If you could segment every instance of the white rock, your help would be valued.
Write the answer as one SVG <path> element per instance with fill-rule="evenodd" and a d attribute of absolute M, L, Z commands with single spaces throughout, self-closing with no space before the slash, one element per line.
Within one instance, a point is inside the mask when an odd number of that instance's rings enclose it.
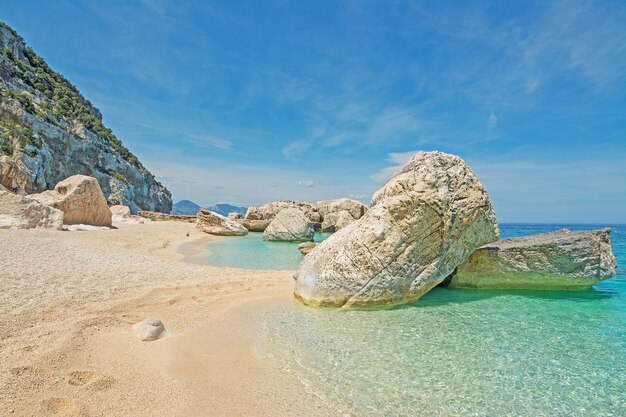
<path fill-rule="evenodd" d="M 337 213 L 343 211 L 347 211 L 356 220 L 360 219 L 367 211 L 368 207 L 364 204 L 356 200 L 347 198 L 340 198 L 340 199 L 317 201 L 316 208 L 324 221 L 328 215 L 332 213 Z"/>
<path fill-rule="evenodd" d="M 318 244 L 319 243 L 313 242 L 302 242 L 304 243 L 300 243 L 297 247 L 300 252 L 304 255 L 305 255 L 311 252 Z"/>
<path fill-rule="evenodd" d="M 156 318 L 148 318 L 134 325 L 133 328 L 140 340 L 145 341 L 153 341 L 158 339 L 166 335 L 166 330 L 164 325 L 160 319 Z"/>
<path fill-rule="evenodd" d="M 341 210 L 343 211 L 327 213 L 324 217 L 324 221 L 322 222 L 321 229 L 324 232 L 334 232 L 338 231 L 343 228 L 355 221 L 355 220 L 349 212 L 345 210 Z"/>
<path fill-rule="evenodd" d="M 204 209 L 200 209 L 197 216 L 197 228 L 206 233 L 214 235 L 231 236 L 242 236 L 247 234 L 248 230 L 243 226 L 233 220 L 214 212 Z"/>
<path fill-rule="evenodd" d="M 313 241 L 314 231 L 311 223 L 300 209 L 293 207 L 282 210 L 279 212 L 267 227 L 263 233 L 263 239 L 270 241 Z"/>
<path fill-rule="evenodd" d="M 127 218 L 131 216 L 131 211 L 129 207 L 124 205 L 114 205 L 109 208 L 112 214 L 112 216 L 116 216 L 120 218 Z"/>
<path fill-rule="evenodd" d="M 443 280 L 477 248 L 498 238 L 498 230 L 494 211 L 486 191 L 473 173 L 459 157 L 439 152 L 419 152 L 373 196 L 371 207 L 363 217 L 332 235 L 302 260 L 295 275 L 296 281 L 294 296 L 306 304 L 321 306 L 363 306 L 406 303 L 417 299 Z"/>
<path fill-rule="evenodd" d="M 0 190 L 0 229 L 18 229 L 47 228 L 61 230 L 63 225 L 63 212 L 57 209 L 43 205 L 37 201 L 30 198 L 5 191 Z"/>
<path fill-rule="evenodd" d="M 616 272 L 616 261 L 612 251 L 610 240 L 610 229 L 574 232 L 564 229 L 559 231 L 497 241 L 484 246 L 475 252 L 463 263 L 457 267 L 455 271 L 444 283 L 450 287 L 457 288 L 510 289 L 582 289 L 587 288 L 600 281 L 614 276 Z"/>
<path fill-rule="evenodd" d="M 102 191 L 96 179 L 92 177 L 81 175 L 74 175 L 58 183 L 54 189 L 30 196 L 45 205 L 56 208 L 64 212 L 64 224 L 84 224 L 98 226 L 112 226 L 112 214 Z"/>

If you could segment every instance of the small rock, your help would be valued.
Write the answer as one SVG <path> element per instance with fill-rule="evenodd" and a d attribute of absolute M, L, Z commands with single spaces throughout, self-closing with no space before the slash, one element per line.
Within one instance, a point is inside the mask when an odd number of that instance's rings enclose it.
<path fill-rule="evenodd" d="M 140 340 L 145 341 L 152 341 L 156 340 L 165 335 L 166 331 L 164 325 L 160 319 L 156 318 L 149 318 L 142 321 L 134 325 L 133 328 Z"/>
<path fill-rule="evenodd" d="M 305 255 L 312 251 L 318 244 L 319 243 L 313 242 L 304 242 L 300 244 L 299 244 L 297 248 L 304 255 Z"/>

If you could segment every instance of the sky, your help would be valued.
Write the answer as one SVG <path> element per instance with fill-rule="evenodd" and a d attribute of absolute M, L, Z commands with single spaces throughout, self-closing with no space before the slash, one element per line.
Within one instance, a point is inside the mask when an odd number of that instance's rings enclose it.
<path fill-rule="evenodd" d="M 58 1 L 0 0 L 0 19 L 11 25 L 50 66 L 67 78 L 102 111 L 104 122 L 173 194 L 174 200 L 189 199 L 203 206 L 220 202 L 247 205 L 282 199 L 314 201 L 348 196 L 368 203 L 373 193 L 417 150 L 439 150 L 461 156 L 487 188 L 500 222 L 543 222 L 626 223 L 626 3 L 622 1 L 366 1 Z"/>

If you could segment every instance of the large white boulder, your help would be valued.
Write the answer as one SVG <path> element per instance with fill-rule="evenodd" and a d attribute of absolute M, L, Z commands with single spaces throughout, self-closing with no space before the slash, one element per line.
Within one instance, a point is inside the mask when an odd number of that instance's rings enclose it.
<path fill-rule="evenodd" d="M 291 241 L 300 242 L 313 240 L 314 232 L 311 222 L 309 220 L 300 209 L 294 207 L 281 210 L 266 228 L 263 234 L 263 239 L 270 241 Z"/>
<path fill-rule="evenodd" d="M 600 281 L 614 276 L 616 272 L 616 261 L 612 251 L 610 240 L 610 229 L 574 232 L 564 229 L 559 231 L 497 241 L 484 246 L 475 252 L 463 263 L 457 267 L 455 271 L 444 283 L 450 287 L 459 288 L 508 289 L 582 289 L 587 288 Z"/>
<path fill-rule="evenodd" d="M 95 178 L 83 175 L 74 175 L 62 181 L 56 185 L 54 190 L 50 190 L 37 194 L 29 195 L 33 198 L 45 205 L 61 210 L 64 214 L 64 223 L 69 224 L 82 224 L 98 226 L 111 226 L 112 222 L 112 214 L 100 186 Z"/>
<path fill-rule="evenodd" d="M 324 221 L 328 215 L 334 213 L 338 213 L 346 210 L 355 220 L 359 219 L 367 212 L 368 208 L 366 205 L 356 200 L 347 198 L 339 198 L 341 199 L 326 200 L 320 201 L 316 203 L 316 208 Z"/>
<path fill-rule="evenodd" d="M 248 230 L 240 224 L 226 217 L 214 212 L 201 208 L 197 215 L 197 228 L 206 233 L 214 235 L 229 236 L 242 236 L 248 234 Z"/>
<path fill-rule="evenodd" d="M 444 279 L 482 245 L 498 239 L 498 229 L 494 210 L 484 187 L 460 157 L 439 152 L 417 152 L 373 197 L 371 207 L 363 217 L 328 238 L 302 260 L 296 272 L 294 295 L 305 304 L 317 306 L 365 306 L 407 303 L 416 300 Z"/>
<path fill-rule="evenodd" d="M 45 228 L 61 230 L 63 225 L 63 212 L 57 209 L 43 205 L 35 200 L 25 196 L 18 195 L 8 191 L 0 190 L 0 229 L 20 229 Z"/>

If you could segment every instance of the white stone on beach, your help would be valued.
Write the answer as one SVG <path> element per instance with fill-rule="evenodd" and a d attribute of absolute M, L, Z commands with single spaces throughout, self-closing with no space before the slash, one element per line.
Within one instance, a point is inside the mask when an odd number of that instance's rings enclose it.
<path fill-rule="evenodd" d="M 559 231 L 497 241 L 481 247 L 462 263 L 444 283 L 450 287 L 459 288 L 523 289 L 583 289 L 615 275 L 617 266 L 610 242 L 610 229 L 583 231 L 571 231 L 564 229 Z"/>
<path fill-rule="evenodd" d="M 299 208 L 287 208 L 279 212 L 267 227 L 263 234 L 263 239 L 271 241 L 313 241 L 314 231 L 311 222 Z"/>
<path fill-rule="evenodd" d="M 228 236 L 242 236 L 247 234 L 248 230 L 238 223 L 224 216 L 206 209 L 200 209 L 197 216 L 197 228 L 206 233 L 215 235 Z"/>
<path fill-rule="evenodd" d="M 0 229 L 18 229 L 47 228 L 61 230 L 63 225 L 63 212 L 57 209 L 43 205 L 37 201 L 28 197 L 15 194 L 11 192 L 0 190 Z"/>
<path fill-rule="evenodd" d="M 145 341 L 153 341 L 158 339 L 165 335 L 166 331 L 165 327 L 161 320 L 157 318 L 148 318 L 134 325 L 133 328 L 140 340 Z"/>
<path fill-rule="evenodd" d="M 83 175 L 74 175 L 62 181 L 56 185 L 54 190 L 50 190 L 37 194 L 33 194 L 29 196 L 43 204 L 61 210 L 64 214 L 64 224 L 84 224 L 98 226 L 112 226 L 112 214 L 100 186 L 95 178 Z"/>
<path fill-rule="evenodd" d="M 363 217 L 328 238 L 302 260 L 295 275 L 296 281 L 294 295 L 305 304 L 320 306 L 363 306 L 404 303 L 416 300 L 444 279 L 482 245 L 498 240 L 498 229 L 495 214 L 486 190 L 460 157 L 439 152 L 419 152 L 373 196 L 371 207 Z"/>

